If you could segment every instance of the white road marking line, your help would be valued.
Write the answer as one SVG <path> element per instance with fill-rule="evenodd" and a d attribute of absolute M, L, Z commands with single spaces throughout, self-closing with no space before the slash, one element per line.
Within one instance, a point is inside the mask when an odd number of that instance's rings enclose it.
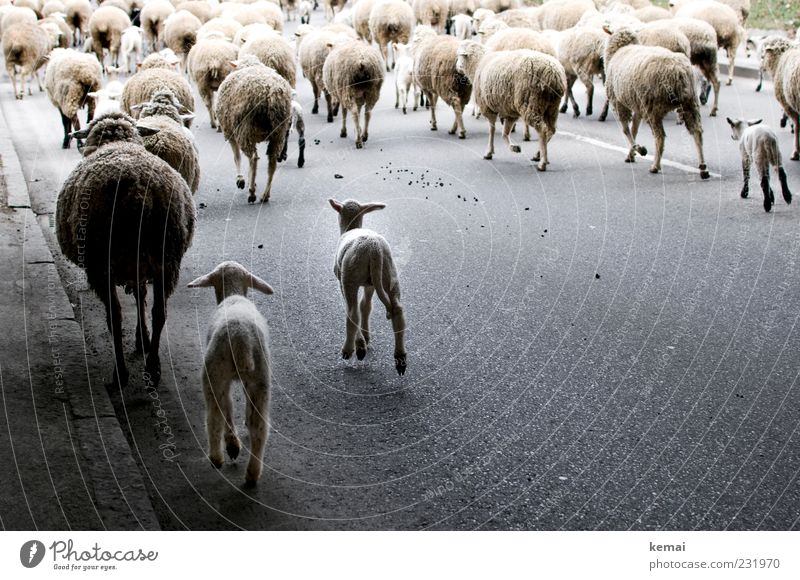
<path fill-rule="evenodd" d="M 619 152 L 624 154 L 628 153 L 629 149 L 611 144 L 592 138 L 566 131 L 558 129 L 556 135 L 563 135 L 585 143 L 606 149 Z M 671 167 L 690 173 L 699 174 L 700 170 L 698 168 L 690 166 L 677 162 L 666 159 L 662 157 L 661 165 Z M 645 156 L 636 156 L 651 161 L 655 158 L 649 154 Z M 708 171 L 713 178 L 722 178 L 720 174 Z"/>

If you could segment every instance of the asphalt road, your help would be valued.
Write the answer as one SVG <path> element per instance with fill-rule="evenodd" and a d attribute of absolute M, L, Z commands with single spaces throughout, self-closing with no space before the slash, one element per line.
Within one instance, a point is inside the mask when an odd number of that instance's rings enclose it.
<path fill-rule="evenodd" d="M 560 117 L 547 172 L 538 173 L 530 160 L 536 143 L 523 143 L 523 154 L 512 154 L 499 142 L 494 161 L 483 160 L 488 128 L 484 119 L 466 118 L 467 140 L 447 135 L 453 112 L 439 105 L 440 132 L 430 132 L 427 112 L 394 110 L 393 75 L 387 77 L 364 150 L 339 137 L 339 124 L 311 114 L 311 86 L 300 76 L 297 91 L 306 111 L 307 166 L 296 168 L 296 136 L 291 137 L 290 160 L 279 168 L 268 205 L 247 205 L 245 193 L 236 189 L 232 156 L 221 135 L 212 131 L 200 99 L 194 127 L 202 162 L 196 237 L 182 264 L 181 285 L 171 299 L 161 353 L 163 379 L 157 394 L 143 387 L 143 362 L 132 355 L 135 314 L 131 297 L 123 298 L 131 385 L 111 393 L 163 529 L 797 529 L 800 525 L 800 394 L 798 390 L 800 213 L 779 198 L 772 214 L 764 213 L 755 177 L 751 199 L 740 200 L 740 159 L 724 115 L 760 117 L 775 128 L 781 115 L 769 84 L 757 95 L 754 80 L 742 79 L 723 90 L 717 119 L 703 110 L 705 149 L 712 180 L 700 181 L 691 137 L 669 117 L 665 158 L 677 163 L 652 176 L 645 161 L 623 163 L 625 139 L 614 119 Z M 213 292 L 184 286 L 225 259 L 238 260 L 275 286 L 275 296 L 251 295 L 270 323 L 274 378 L 265 473 L 256 491 L 242 489 L 246 457 L 215 471 L 205 456 L 204 403 L 199 379 L 206 325 L 215 304 Z M 391 329 L 378 302 L 373 313 L 373 347 L 363 363 L 339 359 L 344 336 L 344 309 L 332 268 L 339 227 L 326 198 L 386 201 L 387 209 L 367 216 L 365 225 L 382 233 L 393 246 L 407 319 L 408 373 L 398 378 L 393 366 Z M 76 150 L 62 151 L 59 115 L 43 93 L 15 103 L 6 77 L 0 95 L 31 190 L 34 209 L 48 225 L 62 181 L 78 160 Z M 86 370 L 94 381 L 109 380 L 113 355 L 102 308 L 77 269 L 60 260 L 59 270 L 87 338 Z M 788 129 L 778 131 L 792 188 L 800 194 L 800 163 L 790 162 L 791 136 Z M 239 432 L 244 436 L 242 392 L 235 389 Z M 652 150 L 652 133 L 643 125 L 640 142 Z M 267 169 L 262 157 L 259 192 Z"/>

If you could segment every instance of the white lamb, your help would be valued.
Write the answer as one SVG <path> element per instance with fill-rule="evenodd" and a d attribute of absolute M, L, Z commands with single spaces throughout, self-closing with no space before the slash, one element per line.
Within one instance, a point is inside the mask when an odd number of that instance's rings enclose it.
<path fill-rule="evenodd" d="M 787 176 L 782 164 L 782 158 L 776 135 L 770 127 L 761 124 L 762 119 L 754 120 L 734 119 L 726 118 L 732 130 L 732 139 L 740 141 L 740 151 L 742 158 L 742 163 L 744 183 L 741 192 L 741 198 L 747 198 L 749 194 L 749 179 L 751 162 L 755 162 L 764 196 L 764 209 L 769 213 L 774 203 L 774 194 L 769 183 L 769 167 L 775 167 L 778 174 L 783 196 L 787 204 L 791 203 L 792 195 L 788 187 Z"/>
<path fill-rule="evenodd" d="M 131 26 L 123 31 L 120 50 L 121 56 L 121 66 L 123 70 L 128 73 L 136 72 L 136 68 L 142 60 L 142 53 L 143 31 L 139 26 Z M 133 70 L 131 70 L 131 63 L 133 63 Z M 133 59 L 130 58 L 133 54 Z"/>
<path fill-rule="evenodd" d="M 274 294 L 271 286 L 236 262 L 227 261 L 218 265 L 212 272 L 189 283 L 188 287 L 214 287 L 218 305 L 209 322 L 202 380 L 206 404 L 206 418 L 210 460 L 215 467 L 220 468 L 224 460 L 222 447 L 223 435 L 228 456 L 235 461 L 241 449 L 241 442 L 236 432 L 230 388 L 231 383 L 237 379 L 243 384 L 247 400 L 246 423 L 250 437 L 250 458 L 246 472 L 245 485 L 253 487 L 261 477 L 263 456 L 268 436 L 268 415 L 271 380 L 271 365 L 269 349 L 269 334 L 267 322 L 251 301 L 246 298 L 248 289 L 253 288 L 267 294 Z"/>
<path fill-rule="evenodd" d="M 312 3 L 307 0 L 303 0 L 298 4 L 298 9 L 300 24 L 310 24 L 310 16 L 313 8 Z"/>
<path fill-rule="evenodd" d="M 377 293 L 379 299 L 387 309 L 387 318 L 391 320 L 395 337 L 394 359 L 397 372 L 402 375 L 406 372 L 407 356 L 404 342 L 405 320 L 400 300 L 400 287 L 389 244 L 383 237 L 371 230 L 362 227 L 364 214 L 385 208 L 383 203 L 362 203 L 349 199 L 342 202 L 329 198 L 329 203 L 339 215 L 340 237 L 337 249 L 334 270 L 347 305 L 346 340 L 342 348 L 342 358 L 349 359 L 355 351 L 358 360 L 363 360 L 366 355 L 370 339 L 368 320 L 371 312 L 373 294 Z M 358 296 L 360 287 L 364 287 L 364 295 L 359 305 Z"/>
<path fill-rule="evenodd" d="M 396 59 L 395 82 L 396 96 L 395 108 L 399 107 L 402 102 L 403 115 L 407 113 L 407 100 L 409 91 L 413 89 L 413 110 L 417 110 L 418 95 L 417 86 L 414 82 L 413 75 L 414 62 L 410 52 L 410 48 L 408 44 L 393 43 L 393 46 Z"/>
<path fill-rule="evenodd" d="M 469 39 L 472 35 L 472 17 L 466 14 L 457 14 L 452 17 L 452 21 L 454 29 L 454 34 L 457 39 L 462 40 Z"/>

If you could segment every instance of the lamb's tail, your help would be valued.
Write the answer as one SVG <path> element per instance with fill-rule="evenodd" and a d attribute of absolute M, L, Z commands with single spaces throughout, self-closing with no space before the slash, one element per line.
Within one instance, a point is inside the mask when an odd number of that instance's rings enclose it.
<path fill-rule="evenodd" d="M 387 319 L 391 319 L 393 313 L 392 302 L 385 289 L 383 283 L 383 253 L 379 251 L 373 253 L 370 263 L 370 277 L 378 297 L 386 308 L 387 312 Z"/>

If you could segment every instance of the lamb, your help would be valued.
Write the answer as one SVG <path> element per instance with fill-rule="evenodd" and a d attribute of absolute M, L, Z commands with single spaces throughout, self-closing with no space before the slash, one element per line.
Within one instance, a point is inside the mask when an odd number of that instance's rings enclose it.
<path fill-rule="evenodd" d="M 775 97 L 794 126 L 794 149 L 790 160 L 800 160 L 800 47 L 787 39 L 777 36 L 770 36 L 765 41 L 763 47 L 764 55 L 763 60 L 764 66 L 773 79 Z"/>
<path fill-rule="evenodd" d="M 510 140 L 510 130 L 518 119 L 535 128 L 539 136 L 539 150 L 531 160 L 538 162 L 537 169 L 544 172 L 548 163 L 547 144 L 555 133 L 561 99 L 566 91 L 566 75 L 560 63 L 552 56 L 526 49 L 486 53 L 484 47 L 473 41 L 462 41 L 458 47 L 457 70 L 471 81 L 474 87 L 474 99 L 489 123 L 489 144 L 484 159 L 492 159 L 494 152 L 494 138 L 496 119 L 500 116 L 504 121 L 503 137 L 511 152 L 520 152 L 521 148 Z"/>
<path fill-rule="evenodd" d="M 89 26 L 92 42 L 92 47 L 100 63 L 104 63 L 104 49 L 109 50 L 110 66 L 120 66 L 118 57 L 121 44 L 121 38 L 124 30 L 131 26 L 131 21 L 127 14 L 117 7 L 111 6 L 101 6 L 94 11 L 89 21 Z"/>
<path fill-rule="evenodd" d="M 144 32 L 144 36 L 149 45 L 151 51 L 156 52 L 164 47 L 164 28 L 166 20 L 176 11 L 173 5 L 169 0 L 149 0 L 142 9 L 140 16 L 140 24 Z"/>
<path fill-rule="evenodd" d="M 341 12 L 347 0 L 324 0 L 325 14 L 327 22 L 331 22 L 336 15 L 336 10 L 338 6 L 340 12 Z"/>
<path fill-rule="evenodd" d="M 412 4 L 412 8 L 416 23 L 430 26 L 439 33 L 443 33 L 449 10 L 447 0 L 413 0 Z"/>
<path fill-rule="evenodd" d="M 301 0 L 298 6 L 298 11 L 300 24 L 310 24 L 310 17 L 313 6 L 309 0 Z"/>
<path fill-rule="evenodd" d="M 174 169 L 179 172 L 189 187 L 192 194 L 196 193 L 200 178 L 200 168 L 199 159 L 193 135 L 184 125 L 188 118 L 194 118 L 193 114 L 179 114 L 181 106 L 169 88 L 155 93 L 148 103 L 136 105 L 139 116 L 139 125 L 158 130 L 155 134 L 143 137 L 145 147 L 148 151 L 164 160 Z"/>
<path fill-rule="evenodd" d="M 38 25 L 25 22 L 20 22 L 12 25 L 3 31 L 2 46 L 7 72 L 11 80 L 14 93 L 16 99 L 23 99 L 25 88 L 25 76 L 35 77 L 40 90 L 43 90 L 39 79 L 38 70 L 43 66 L 52 47 L 50 38 L 47 32 Z M 17 90 L 17 77 L 19 73 L 20 79 L 20 91 Z M 32 94 L 29 83 L 28 94 Z"/>
<path fill-rule="evenodd" d="M 671 21 L 675 28 L 685 34 L 690 43 L 690 62 L 696 66 L 707 81 L 708 88 L 699 95 L 701 104 L 706 105 L 709 91 L 713 86 L 714 92 L 714 102 L 711 108 L 710 116 L 716 116 L 718 109 L 719 92 L 720 88 L 716 33 L 713 26 L 699 19 L 675 17 Z"/>
<path fill-rule="evenodd" d="M 347 306 L 346 339 L 341 351 L 342 359 L 349 359 L 354 351 L 358 360 L 364 360 L 370 342 L 369 319 L 372 307 L 372 298 L 375 293 L 386 308 L 387 318 L 391 320 L 395 339 L 394 355 L 395 367 L 399 375 L 404 375 L 407 368 L 407 355 L 404 338 L 406 323 L 400 300 L 400 286 L 390 247 L 384 237 L 373 231 L 362 227 L 364 214 L 385 208 L 383 203 L 363 203 L 350 199 L 340 202 L 331 198 L 328 202 L 339 215 L 340 238 L 338 244 L 334 266 L 334 271 Z M 358 299 L 359 291 L 362 286 L 364 290 L 360 305 Z"/>
<path fill-rule="evenodd" d="M 241 170 L 241 150 L 249 158 L 249 203 L 255 202 L 255 180 L 258 157 L 255 146 L 268 139 L 267 155 L 268 159 L 268 180 L 261 198 L 262 203 L 268 202 L 278 157 L 283 150 L 291 118 L 292 89 L 288 82 L 272 69 L 264 65 L 253 55 L 244 55 L 238 60 L 236 69 L 226 77 L 219 88 L 216 109 L 216 116 L 225 137 L 232 149 L 237 172 L 237 187 L 243 190 L 245 183 Z"/>
<path fill-rule="evenodd" d="M 123 60 L 122 69 L 129 73 L 135 71 L 136 67 L 141 61 L 143 51 L 142 46 L 143 30 L 137 26 L 131 26 L 124 31 L 122 35 L 120 49 Z M 133 71 L 131 71 L 131 64 L 134 64 Z"/>
<path fill-rule="evenodd" d="M 413 78 L 413 59 L 410 54 L 410 49 L 409 45 L 395 43 L 393 47 L 396 57 L 395 86 L 396 97 L 395 108 L 399 107 L 401 102 L 403 114 L 407 114 L 407 100 L 409 92 L 413 86 L 413 110 L 417 110 L 418 95 L 417 86 Z"/>
<path fill-rule="evenodd" d="M 455 121 L 448 134 L 455 134 L 457 130 L 459 138 L 464 140 L 466 133 L 463 118 L 463 109 L 469 101 L 472 90 L 472 81 L 461 71 L 457 70 L 456 61 L 460 41 L 450 36 L 440 35 L 425 38 L 415 49 L 414 78 L 429 102 L 431 114 L 430 128 L 433 132 L 438 129 L 435 110 L 439 97 L 455 111 Z"/>
<path fill-rule="evenodd" d="M 51 39 L 51 46 L 54 48 L 68 48 L 70 44 L 71 31 L 64 18 L 63 13 L 56 13 L 38 21 L 39 26 L 44 27 Z"/>
<path fill-rule="evenodd" d="M 412 8 L 403 0 L 384 0 L 374 5 L 369 18 L 369 26 L 372 36 L 379 46 L 381 55 L 386 65 L 386 71 L 390 71 L 388 51 L 389 44 L 393 42 L 400 43 L 408 43 L 414 21 L 414 14 Z"/>
<path fill-rule="evenodd" d="M 606 89 L 607 96 L 616 113 L 631 148 L 625 162 L 634 162 L 636 153 L 646 156 L 646 149 L 635 142 L 639 124 L 643 119 L 651 126 L 656 142 L 656 154 L 649 172 L 656 173 L 660 171 L 665 137 L 663 119 L 669 111 L 676 110 L 694 140 L 698 155 L 701 179 L 708 179 L 710 175 L 705 164 L 702 145 L 702 129 L 692 67 L 688 58 L 684 54 L 675 53 L 661 47 L 649 47 L 638 45 L 637 35 L 627 27 L 613 31 L 608 42 L 605 55 Z"/>
<path fill-rule="evenodd" d="M 121 112 L 121 105 L 119 100 L 123 92 L 123 85 L 119 80 L 108 81 L 105 87 L 87 94 L 94 100 L 94 113 L 91 117 L 92 120 L 108 113 L 117 112 Z"/>
<path fill-rule="evenodd" d="M 188 57 L 188 65 L 190 73 L 198 89 L 200 95 L 209 113 L 211 127 L 221 131 L 217 123 L 214 113 L 213 99 L 221 84 L 224 80 L 234 69 L 232 62 L 236 60 L 239 51 L 235 45 L 223 39 L 208 39 L 199 41 L 191 50 Z"/>
<path fill-rule="evenodd" d="M 166 319 L 166 303 L 177 284 L 182 259 L 191 242 L 195 223 L 195 210 L 189 188 L 179 174 L 164 161 L 146 151 L 140 135 L 149 135 L 153 130 L 137 126 L 133 119 L 121 113 L 112 113 L 94 120 L 84 130 L 73 133 L 73 137 L 87 140 L 82 150 L 83 158 L 67 178 L 59 194 L 56 209 L 56 234 L 63 255 L 86 272 L 88 284 L 105 306 L 108 327 L 113 339 L 115 362 L 113 382 L 122 387 L 127 384 L 129 376 L 122 348 L 121 309 L 115 286 L 123 286 L 135 296 L 137 305 L 136 352 L 147 353 L 144 381 L 157 387 L 161 376 L 159 352 L 160 338 Z M 148 337 L 145 309 L 148 283 L 153 283 L 152 336 Z"/>
<path fill-rule="evenodd" d="M 743 177 L 744 181 L 741 193 L 741 198 L 747 198 L 749 194 L 749 181 L 751 162 L 755 163 L 760 179 L 761 186 L 764 197 L 764 208 L 766 212 L 770 211 L 774 203 L 774 195 L 769 182 L 769 170 L 771 166 L 777 170 L 784 200 L 789 205 L 793 199 L 787 183 L 787 176 L 782 164 L 782 159 L 777 137 L 773 130 L 765 125 L 761 125 L 762 119 L 752 120 L 726 118 L 732 130 L 732 139 L 740 142 L 740 151 L 742 158 Z"/>
<path fill-rule="evenodd" d="M 64 131 L 62 148 L 66 149 L 70 147 L 72 129 L 79 131 L 81 127 L 78 117 L 78 110 L 87 106 L 87 124 L 94 115 L 95 103 L 91 92 L 98 90 L 102 83 L 102 69 L 95 56 L 72 50 L 59 48 L 52 51 L 49 58 L 45 76 L 45 88 L 51 102 L 59 111 Z"/>
<path fill-rule="evenodd" d="M 347 138 L 346 118 L 348 111 L 352 114 L 356 130 L 355 146 L 359 150 L 367 140 L 371 112 L 379 97 L 384 77 L 380 55 L 376 49 L 359 41 L 352 40 L 333 48 L 326 58 L 323 68 L 323 82 L 332 99 L 341 105 L 342 119 L 341 138 Z M 362 132 L 360 121 L 360 111 L 364 107 L 364 127 Z"/>
<path fill-rule="evenodd" d="M 352 14 L 353 26 L 359 38 L 370 44 L 373 40 L 369 25 L 369 20 L 371 11 L 377 0 L 360 0 L 352 7 Z"/>
<path fill-rule="evenodd" d="M 580 79 L 586 88 L 587 96 L 586 115 L 592 115 L 594 90 L 593 77 L 598 74 L 604 79 L 604 53 L 606 42 L 606 34 L 592 27 L 579 27 L 560 33 L 558 55 L 559 60 L 565 70 L 567 81 L 566 95 L 560 110 L 564 114 L 568 107 L 568 101 L 572 101 L 574 117 L 580 116 L 580 110 L 572 92 L 572 88 L 576 80 Z M 608 103 L 605 104 L 599 120 L 604 120 L 607 113 Z"/>
<path fill-rule="evenodd" d="M 73 46 L 81 46 L 89 30 L 89 23 L 92 13 L 92 8 L 89 0 L 65 0 L 65 6 L 66 20 L 68 25 L 73 31 Z"/>
<path fill-rule="evenodd" d="M 457 14 L 452 17 L 455 38 L 459 40 L 465 40 L 472 36 L 472 18 L 466 14 Z"/>
<path fill-rule="evenodd" d="M 161 68 L 175 71 L 177 66 L 180 62 L 180 60 L 171 49 L 165 48 L 157 53 L 153 53 L 144 59 L 138 69 L 142 71 L 154 68 Z"/>
<path fill-rule="evenodd" d="M 181 70 L 186 71 L 186 61 L 189 52 L 196 41 L 198 31 L 203 25 L 197 17 L 187 11 L 177 11 L 166 19 L 164 26 L 164 39 L 167 46 L 174 51 L 181 61 Z"/>
<path fill-rule="evenodd" d="M 305 161 L 304 153 L 305 149 L 305 127 L 303 113 L 303 109 L 299 102 L 296 101 L 296 93 L 293 91 L 291 106 L 291 125 L 289 133 L 293 130 L 298 133 L 298 160 L 297 164 L 299 168 L 303 168 Z M 279 163 L 287 160 L 288 154 L 288 134 L 284 145 L 284 149 L 278 159 Z"/>
<path fill-rule="evenodd" d="M 296 65 L 292 48 L 283 37 L 276 33 L 268 35 L 254 37 L 247 41 L 239 50 L 239 58 L 245 55 L 254 55 L 264 64 L 274 70 L 290 83 L 293 89 L 296 85 Z"/>
<path fill-rule="evenodd" d="M 255 487 L 263 471 L 263 456 L 268 436 L 268 419 L 271 382 L 271 361 L 269 349 L 269 332 L 267 323 L 256 307 L 246 296 L 249 289 L 253 288 L 267 295 L 274 294 L 271 286 L 237 262 L 227 261 L 220 264 L 211 272 L 188 283 L 189 288 L 213 287 L 216 294 L 217 306 L 209 321 L 202 376 L 203 389 L 206 402 L 206 420 L 209 459 L 216 468 L 221 468 L 224 462 L 222 443 L 224 438 L 226 453 L 233 461 L 238 457 L 242 444 L 236 432 L 230 389 L 232 381 L 242 382 L 247 401 L 246 422 L 250 438 L 250 454 L 245 479 L 246 487 Z"/>
<path fill-rule="evenodd" d="M 194 109 L 194 100 L 189 83 L 182 75 L 172 70 L 160 68 L 150 68 L 140 71 L 128 79 L 124 86 L 121 102 L 121 108 L 123 112 L 136 118 L 139 116 L 133 106 L 149 101 L 155 93 L 162 89 L 167 88 L 171 90 L 183 107 L 182 113 L 192 113 Z M 187 126 L 191 125 L 189 119 Z"/>
<path fill-rule="evenodd" d="M 740 24 L 738 15 L 732 8 L 714 0 L 700 0 L 676 6 L 676 0 L 670 0 L 670 7 L 675 10 L 674 15 L 678 17 L 696 18 L 705 21 L 713 26 L 717 36 L 717 43 L 719 47 L 725 49 L 729 62 L 728 78 L 726 84 L 731 85 L 733 80 L 736 52 L 741 42 L 745 37 L 745 32 Z"/>

